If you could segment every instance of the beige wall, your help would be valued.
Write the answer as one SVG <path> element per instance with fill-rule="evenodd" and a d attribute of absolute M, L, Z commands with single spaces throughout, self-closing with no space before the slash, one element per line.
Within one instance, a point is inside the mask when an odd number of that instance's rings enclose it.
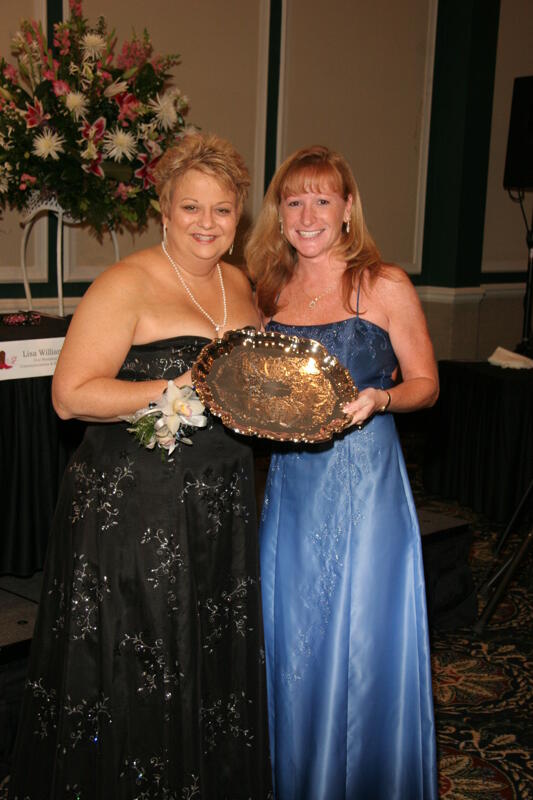
<path fill-rule="evenodd" d="M 503 186 L 503 180 L 514 78 L 533 74 L 533 3 L 529 0 L 501 0 L 491 135 L 482 268 L 484 272 L 522 271 L 527 266 L 527 252 L 525 240 L 525 228 L 519 206 L 511 201 Z M 529 192 L 526 196 L 526 208 L 530 222 L 533 203 L 533 194 Z"/>
<path fill-rule="evenodd" d="M 104 14 L 110 29 L 114 28 L 118 37 L 117 53 L 125 39 L 130 38 L 133 29 L 139 35 L 147 27 L 156 52 L 161 54 L 180 53 L 182 63 L 174 69 L 174 83 L 190 98 L 190 110 L 186 121 L 208 131 L 214 131 L 231 140 L 244 157 L 254 179 L 262 166 L 261 160 L 256 167 L 256 140 L 261 139 L 263 127 L 261 98 L 265 99 L 266 77 L 266 51 L 262 39 L 266 39 L 268 30 L 264 25 L 264 3 L 260 0 L 228 0 L 222 4 L 219 0 L 205 0 L 193 2 L 182 0 L 151 0 L 149 5 L 138 0 L 84 0 L 84 14 L 92 21 Z M 114 251 L 109 236 L 101 244 L 89 233 L 75 227 L 67 238 L 65 250 L 65 281 L 89 281 L 114 260 Z M 145 234 L 133 236 L 127 233 L 118 237 L 121 256 L 159 241 L 161 237 L 160 225 L 154 222 Z M 253 215 L 252 199 L 245 210 L 244 228 Z"/>
<path fill-rule="evenodd" d="M 21 238 L 20 215 L 16 212 L 6 211 L 0 220 L 0 297 L 2 282 L 22 281 L 20 265 L 20 248 Z M 2 8 L 2 23 L 0 27 L 0 52 L 7 60 L 10 53 L 11 40 L 18 30 L 21 19 L 30 17 L 41 21 L 46 26 L 46 0 L 20 0 L 16 3 L 3 3 Z M 44 216 L 35 222 L 28 243 L 26 258 L 29 276 L 32 282 L 47 282 L 47 225 Z"/>
<path fill-rule="evenodd" d="M 321 143 L 340 150 L 350 162 L 361 192 L 367 223 L 386 259 L 402 264 L 411 274 L 421 271 L 421 238 L 423 218 L 436 12 L 437 0 L 375 0 L 371 3 L 336 0 L 328 3 L 326 14 L 323 0 L 292 0 L 288 4 L 279 140 L 281 158 L 308 144 Z"/>

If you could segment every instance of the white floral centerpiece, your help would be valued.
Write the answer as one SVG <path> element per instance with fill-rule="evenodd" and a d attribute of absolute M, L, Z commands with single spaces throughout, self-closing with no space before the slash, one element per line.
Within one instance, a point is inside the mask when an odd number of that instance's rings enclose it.
<path fill-rule="evenodd" d="M 155 56 L 148 32 L 125 42 L 115 56 L 116 40 L 114 32 L 108 33 L 105 19 L 100 17 L 93 28 L 83 16 L 81 0 L 70 0 L 70 19 L 54 26 L 53 49 L 49 48 L 40 23 L 25 19 L 12 41 L 11 50 L 17 65 L 0 60 L 0 211 L 8 207 L 22 211 L 28 204 L 29 195 L 36 192 L 43 198 L 53 197 L 71 217 L 87 224 L 100 234 L 105 227 L 119 229 L 124 226 L 137 230 L 145 226 L 150 215 L 160 212 L 154 188 L 153 169 L 163 151 L 183 129 L 188 100 L 177 88 L 169 85 L 169 69 L 179 63 L 179 55 Z"/>

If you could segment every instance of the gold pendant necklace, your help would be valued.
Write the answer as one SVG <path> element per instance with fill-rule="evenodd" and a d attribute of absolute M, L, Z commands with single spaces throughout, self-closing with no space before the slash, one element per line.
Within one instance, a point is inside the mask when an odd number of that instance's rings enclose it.
<path fill-rule="evenodd" d="M 336 285 L 332 284 L 321 293 L 312 298 L 308 304 L 309 309 L 313 309 L 316 305 L 321 299 L 329 294 L 334 290 L 335 286 Z"/>

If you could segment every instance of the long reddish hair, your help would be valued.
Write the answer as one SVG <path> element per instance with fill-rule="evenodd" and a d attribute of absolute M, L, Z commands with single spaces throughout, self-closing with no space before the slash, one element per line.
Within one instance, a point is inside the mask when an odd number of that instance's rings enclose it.
<path fill-rule="evenodd" d="M 334 255 L 345 261 L 346 267 L 343 277 L 343 300 L 347 310 L 354 311 L 351 305 L 354 287 L 364 270 L 373 279 L 381 269 L 381 257 L 376 245 L 365 225 L 359 191 L 350 167 L 341 154 L 319 145 L 300 149 L 284 161 L 273 177 L 266 193 L 261 211 L 246 245 L 245 254 L 248 269 L 255 284 L 258 303 L 265 316 L 273 316 L 279 308 L 277 299 L 281 290 L 293 277 L 298 258 L 297 252 L 281 233 L 279 221 L 279 208 L 282 200 L 291 195 L 309 191 L 321 192 L 326 189 L 338 193 L 346 200 L 352 195 L 349 232 L 343 227 L 341 237 L 334 249 Z"/>

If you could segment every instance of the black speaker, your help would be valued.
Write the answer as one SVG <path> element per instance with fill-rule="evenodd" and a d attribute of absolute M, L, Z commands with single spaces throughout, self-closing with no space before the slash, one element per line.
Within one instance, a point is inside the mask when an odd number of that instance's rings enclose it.
<path fill-rule="evenodd" d="M 503 185 L 506 190 L 516 190 L 533 191 L 533 75 L 514 79 L 514 83 Z"/>

